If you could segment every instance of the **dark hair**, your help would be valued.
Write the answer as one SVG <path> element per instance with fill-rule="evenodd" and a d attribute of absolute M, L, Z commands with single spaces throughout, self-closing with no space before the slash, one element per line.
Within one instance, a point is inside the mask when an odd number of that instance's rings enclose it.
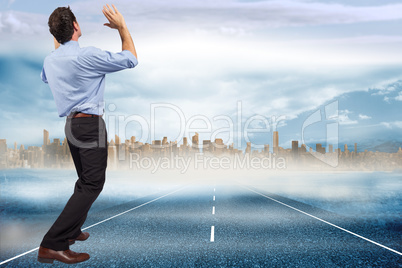
<path fill-rule="evenodd" d="M 48 24 L 50 32 L 60 44 L 64 44 L 65 42 L 70 41 L 74 32 L 74 27 L 73 22 L 76 22 L 76 19 L 69 6 L 67 7 L 59 7 L 53 11 L 49 18 Z"/>

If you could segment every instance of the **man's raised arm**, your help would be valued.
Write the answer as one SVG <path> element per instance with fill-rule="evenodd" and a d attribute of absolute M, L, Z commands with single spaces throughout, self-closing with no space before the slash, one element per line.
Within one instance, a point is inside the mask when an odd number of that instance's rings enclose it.
<path fill-rule="evenodd" d="M 109 27 L 113 29 L 117 29 L 119 32 L 122 42 L 122 50 L 127 50 L 129 51 L 138 59 L 134 44 L 131 36 L 129 31 L 127 27 L 123 16 L 117 9 L 114 5 L 112 5 L 113 9 L 107 4 L 107 6 L 104 6 L 102 11 L 106 18 L 108 19 L 109 23 L 105 23 L 104 25 Z"/>

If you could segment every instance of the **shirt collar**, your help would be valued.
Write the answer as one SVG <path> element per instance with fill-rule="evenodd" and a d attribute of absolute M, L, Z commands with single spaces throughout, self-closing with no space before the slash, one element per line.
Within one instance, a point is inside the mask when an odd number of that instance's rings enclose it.
<path fill-rule="evenodd" d="M 79 44 L 78 41 L 71 40 L 66 42 L 62 45 L 69 46 L 78 46 L 79 48 Z"/>

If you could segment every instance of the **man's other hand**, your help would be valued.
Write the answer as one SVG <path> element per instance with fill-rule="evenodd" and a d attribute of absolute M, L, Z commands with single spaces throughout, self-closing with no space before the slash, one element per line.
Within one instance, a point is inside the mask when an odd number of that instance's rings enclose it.
<path fill-rule="evenodd" d="M 118 11 L 116 7 L 112 4 L 113 10 L 107 3 L 107 6 L 103 6 L 103 10 L 102 11 L 106 18 L 108 19 L 109 23 L 105 23 L 104 25 L 109 27 L 113 29 L 116 29 L 121 30 L 121 29 L 126 27 L 126 24 L 123 15 Z"/>

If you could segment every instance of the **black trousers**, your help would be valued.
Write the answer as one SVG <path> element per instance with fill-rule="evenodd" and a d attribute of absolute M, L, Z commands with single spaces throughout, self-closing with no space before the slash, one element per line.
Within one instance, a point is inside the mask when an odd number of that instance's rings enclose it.
<path fill-rule="evenodd" d="M 81 228 L 85 221 L 89 210 L 103 188 L 105 180 L 105 175 L 107 164 L 107 134 L 104 120 L 100 117 L 85 117 L 81 118 L 67 118 L 66 122 L 65 131 L 68 143 L 77 173 L 78 179 L 75 185 L 74 191 L 60 215 L 44 237 L 40 245 L 57 251 L 69 249 L 68 239 L 75 239 L 81 232 Z"/>

